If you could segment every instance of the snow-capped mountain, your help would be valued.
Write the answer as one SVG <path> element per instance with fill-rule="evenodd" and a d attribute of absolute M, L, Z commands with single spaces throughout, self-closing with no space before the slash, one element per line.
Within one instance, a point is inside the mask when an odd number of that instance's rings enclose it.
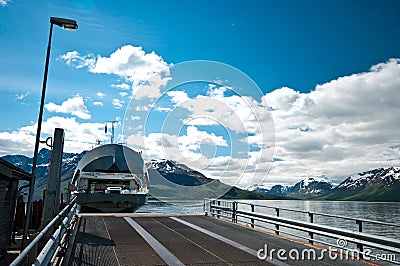
<path fill-rule="evenodd" d="M 44 148 L 39 151 L 38 156 L 36 171 L 36 189 L 39 191 L 45 188 L 48 168 L 51 152 L 50 150 Z M 63 157 L 61 177 L 62 181 L 71 180 L 74 171 L 78 163 L 82 157 L 87 151 L 80 153 L 64 153 Z M 33 158 L 28 157 L 23 155 L 8 155 L 1 158 L 13 164 L 30 173 L 32 168 L 32 164 Z"/>
<path fill-rule="evenodd" d="M 190 172 L 195 171 L 185 165 L 172 160 L 162 159 L 158 159 L 160 160 L 152 160 L 146 163 L 146 166 L 149 168 L 154 169 L 158 169 L 165 172 L 175 172 L 179 171 L 186 172 Z"/>
<path fill-rule="evenodd" d="M 324 193 L 333 189 L 334 185 L 326 176 L 321 176 L 319 177 L 309 177 L 295 184 L 293 188 L 292 188 L 290 192 L 293 193 L 300 193 L 314 195 L 319 195 L 324 194 Z"/>
<path fill-rule="evenodd" d="M 395 183 L 400 181 L 400 167 L 391 167 L 389 168 L 380 168 L 360 173 L 349 177 L 336 187 L 336 189 L 354 189 L 376 182 L 380 182 L 385 188 Z"/>
<path fill-rule="evenodd" d="M 251 187 L 247 190 L 260 193 L 264 194 L 268 194 L 270 190 L 267 187 L 263 185 L 255 185 Z"/>
<path fill-rule="evenodd" d="M 284 196 L 303 199 L 308 199 L 317 198 L 323 200 L 352 200 L 375 201 L 400 201 L 400 167 L 388 167 L 375 169 L 349 176 L 345 180 L 335 187 L 333 183 L 325 176 L 319 177 L 309 177 L 291 186 L 276 185 L 268 189 L 264 186 L 256 186 L 250 190 L 277 196 Z"/>
<path fill-rule="evenodd" d="M 204 184 L 213 180 L 206 177 L 201 173 L 175 161 L 171 160 L 162 159 L 160 160 L 152 160 L 146 163 L 147 168 L 157 170 L 159 173 L 170 181 L 179 184 L 189 186 L 194 186 Z"/>
<path fill-rule="evenodd" d="M 152 169 L 156 170 L 164 177 L 170 181 L 177 184 L 187 186 L 196 186 L 204 184 L 212 181 L 216 181 L 214 184 L 220 191 L 225 190 L 227 191 L 223 197 L 223 198 L 242 199 L 282 199 L 279 197 L 273 196 L 261 193 L 257 193 L 257 191 L 252 192 L 235 187 L 232 187 L 223 183 L 218 180 L 208 178 L 198 171 L 192 169 L 185 165 L 172 160 L 160 159 L 162 160 L 152 160 L 146 163 L 148 169 Z M 153 190 L 162 189 L 162 187 L 157 187 L 157 184 L 153 184 L 150 176 L 150 194 Z M 209 191 L 207 189 L 203 192 L 207 193 L 204 195 L 209 195 Z"/>
<path fill-rule="evenodd" d="M 323 176 L 319 177 L 308 177 L 302 180 L 294 185 L 290 186 L 276 185 L 269 190 L 263 193 L 276 196 L 286 196 L 298 198 L 313 197 L 321 195 L 333 189 L 334 185 L 327 177 Z M 258 186 L 252 190 L 261 192 L 260 187 Z"/>
<path fill-rule="evenodd" d="M 390 167 L 388 168 L 380 168 L 371 170 L 354 175 L 348 177 L 328 194 L 323 196 L 322 199 L 335 200 L 356 200 L 379 201 L 400 201 L 400 167 Z"/>

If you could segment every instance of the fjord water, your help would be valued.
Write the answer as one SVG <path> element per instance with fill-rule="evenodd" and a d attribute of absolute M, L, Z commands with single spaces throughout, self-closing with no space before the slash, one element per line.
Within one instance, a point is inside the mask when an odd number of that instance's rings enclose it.
<path fill-rule="evenodd" d="M 322 213 L 334 215 L 350 217 L 360 219 L 373 220 L 400 225 L 400 203 L 394 202 L 370 202 L 348 201 L 314 201 L 292 200 L 236 200 L 237 202 L 273 207 L 318 213 Z M 138 210 L 137 212 L 152 213 L 179 214 L 204 214 L 203 205 L 203 201 L 184 201 L 169 203 L 154 201 L 149 201 L 149 203 Z M 386 226 L 378 225 L 370 223 L 363 223 L 363 232 L 387 237 L 396 239 L 400 239 L 400 227 Z M 319 215 L 314 215 L 314 223 L 327 225 L 344 229 L 358 231 L 358 226 L 354 220 L 347 220 L 339 218 L 327 217 Z M 308 214 L 281 210 L 279 216 L 304 221 L 308 221 Z M 276 215 L 275 209 L 256 206 L 255 212 L 272 215 Z M 239 204 L 239 208 L 245 210 L 250 210 L 250 206 Z M 272 231 L 275 227 L 273 225 L 265 226 Z M 243 220 L 244 223 L 250 223 L 250 221 Z M 260 225 L 256 221 L 256 225 Z"/>

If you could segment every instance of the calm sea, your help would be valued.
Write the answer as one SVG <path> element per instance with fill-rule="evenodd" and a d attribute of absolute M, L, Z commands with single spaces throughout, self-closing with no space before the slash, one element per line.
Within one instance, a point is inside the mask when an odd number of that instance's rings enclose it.
<path fill-rule="evenodd" d="M 373 220 L 400 225 L 400 203 L 388 202 L 360 202 L 338 201 L 312 201 L 290 200 L 237 200 L 243 203 L 251 203 L 264 206 L 306 211 L 352 217 L 355 218 Z M 180 214 L 204 214 L 203 205 L 203 201 L 192 201 L 167 203 L 150 200 L 148 204 L 140 208 L 137 212 L 153 213 Z M 400 239 L 400 227 L 383 226 L 367 223 L 363 223 L 363 232 L 384 236 L 397 239 Z M 314 215 L 314 222 L 345 229 L 357 231 L 358 227 L 355 221 L 337 218 L 325 217 L 321 215 Z M 308 214 L 299 213 L 281 210 L 280 216 L 299 220 L 308 221 Z M 256 206 L 255 211 L 261 213 L 275 215 L 275 210 Z M 238 205 L 243 209 L 249 210 L 251 206 L 245 205 Z M 274 226 L 267 226 L 267 228 L 273 230 Z M 249 222 L 244 220 L 244 223 Z"/>

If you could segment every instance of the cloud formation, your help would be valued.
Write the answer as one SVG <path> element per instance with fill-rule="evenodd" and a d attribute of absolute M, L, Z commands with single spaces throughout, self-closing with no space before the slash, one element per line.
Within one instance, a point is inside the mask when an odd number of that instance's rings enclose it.
<path fill-rule="evenodd" d="M 262 182 L 268 187 L 277 184 L 293 184 L 308 176 L 318 176 L 325 175 L 338 182 L 349 175 L 373 168 L 400 165 L 400 125 L 398 119 L 400 112 L 400 59 L 392 59 L 371 67 L 368 71 L 338 78 L 329 82 L 317 85 L 313 91 L 302 93 L 287 87 L 277 89 L 266 94 L 260 99 L 226 93 L 228 89 L 221 86 L 210 86 L 208 92 L 203 95 L 176 90 L 167 92 L 171 105 L 166 105 L 165 101 L 161 99 L 163 109 L 155 108 L 156 112 L 171 108 L 174 113 L 169 116 L 178 115 L 182 123 L 190 130 L 183 135 L 167 132 L 148 134 L 141 143 L 135 141 L 141 140 L 139 136 L 132 137 L 128 141 L 145 150 L 150 159 L 172 156 L 174 160 L 190 165 L 190 160 L 195 161 L 197 169 L 209 176 L 228 183 L 241 173 L 240 186 L 245 187 L 253 182 Z M 248 135 L 240 140 L 251 146 L 246 158 L 232 155 L 218 154 L 211 160 L 198 152 L 201 143 L 222 147 L 220 136 L 212 131 L 219 125 L 239 134 L 247 131 Z M 267 124 L 269 117 L 265 115 L 265 110 L 269 110 L 274 120 L 275 130 L 275 158 L 270 170 L 270 155 L 272 150 L 269 144 L 264 142 L 260 131 L 269 135 L 271 128 Z M 231 147 L 236 148 L 237 143 L 233 143 Z M 204 137 L 203 134 L 216 135 Z M 142 111 L 136 107 L 135 112 Z M 255 169 L 259 169 L 254 177 Z"/>
<path fill-rule="evenodd" d="M 293 180 L 305 175 L 326 175 L 332 178 L 340 179 L 350 174 L 372 168 L 400 164 L 400 154 L 398 149 L 390 148 L 400 144 L 400 136 L 395 133 L 400 131 L 400 124 L 398 120 L 400 112 L 400 59 L 391 59 L 387 62 L 378 64 L 374 66 L 367 72 L 350 75 L 316 86 L 314 90 L 308 93 L 301 93 L 289 88 L 281 88 L 267 94 L 263 97 L 263 104 L 272 111 L 276 129 L 276 156 L 283 160 L 273 164 L 273 168 L 270 176 L 276 181 L 278 176 Z"/>
<path fill-rule="evenodd" d="M 0 5 L 4 7 L 5 6 L 12 1 L 10 0 L 0 0 Z"/>
<path fill-rule="evenodd" d="M 52 102 L 49 103 L 44 106 L 49 112 L 53 112 L 60 113 L 70 114 L 82 119 L 89 119 L 92 117 L 91 116 L 86 106 L 85 106 L 83 98 L 80 96 L 76 96 L 72 98 L 70 98 L 65 101 L 60 105 L 58 105 Z"/>
<path fill-rule="evenodd" d="M 115 98 L 115 99 L 112 100 L 112 102 L 113 106 L 117 109 L 121 109 L 123 107 L 124 101 L 120 100 Z"/>
<path fill-rule="evenodd" d="M 108 56 L 104 57 L 100 55 L 94 56 L 93 54 L 83 55 L 76 51 L 71 51 L 59 57 L 59 59 L 64 61 L 68 65 L 78 69 L 87 67 L 90 73 L 105 74 L 112 74 L 121 77 L 133 85 L 133 89 L 139 86 L 156 74 L 164 72 L 171 66 L 165 62 L 162 57 L 158 55 L 154 52 L 146 53 L 141 46 L 136 47 L 131 45 L 125 45 L 115 51 Z M 130 88 L 129 84 L 123 83 L 118 85 L 113 84 L 112 87 L 126 90 Z"/>
<path fill-rule="evenodd" d="M 75 152 L 79 153 L 85 150 L 90 150 L 98 138 L 101 141 L 105 140 L 104 129 L 104 123 L 79 123 L 74 116 L 69 118 L 54 116 L 43 122 L 42 127 L 42 138 L 46 138 L 48 136 L 53 136 L 55 128 L 63 128 L 65 131 L 65 137 L 64 152 Z M 15 131 L 11 132 L 0 132 L 0 156 L 11 154 L 20 154 L 30 156 L 32 156 L 34 146 L 37 123 L 31 125 L 22 127 Z"/>
<path fill-rule="evenodd" d="M 25 93 L 17 94 L 15 95 L 15 99 L 20 101 L 24 99 L 31 94 L 31 92 L 27 92 Z"/>
<path fill-rule="evenodd" d="M 205 95 L 190 96 L 186 91 L 170 91 L 166 93 L 172 105 L 163 105 L 154 111 L 164 113 L 170 109 L 184 110 L 187 119 L 181 121 L 186 127 L 184 134 L 150 133 L 146 136 L 141 136 L 144 126 L 136 128 L 138 135 L 131 135 L 127 142 L 139 148 L 145 148 L 149 159 L 165 158 L 165 154 L 174 156 L 174 160 L 185 163 L 191 158 L 201 166 L 208 166 L 203 172 L 209 177 L 216 178 L 228 183 L 234 175 L 242 174 L 242 187 L 263 181 L 267 187 L 277 184 L 292 184 L 308 176 L 316 176 L 325 175 L 332 179 L 341 180 L 351 174 L 369 169 L 394 165 L 400 165 L 400 125 L 398 119 L 400 112 L 400 59 L 392 59 L 371 67 L 368 71 L 338 78 L 329 82 L 317 85 L 313 91 L 302 93 L 286 86 L 267 93 L 260 99 L 225 93 L 229 88 L 221 86 L 211 86 Z M 75 118 L 52 117 L 47 120 L 44 127 L 45 134 L 51 134 L 55 127 L 62 127 L 68 129 L 68 150 L 73 151 L 80 151 L 98 138 L 104 138 L 103 124 L 91 123 L 78 123 Z M 216 155 L 212 161 L 203 154 L 197 153 L 202 146 L 219 147 L 225 148 L 229 141 L 210 129 L 203 128 L 216 126 L 219 122 L 223 122 L 223 126 L 238 134 L 249 133 L 240 140 L 253 147 L 245 158 L 223 155 Z M 26 154 L 28 150 L 33 150 L 35 125 L 20 128 L 14 132 L 0 132 L 0 153 L 5 151 Z M 82 97 L 77 96 L 67 100 L 59 105 L 52 103 L 46 104 L 46 109 L 52 112 L 67 113 L 83 119 L 91 118 Z M 271 149 L 260 137 L 260 133 L 270 130 L 266 122 L 269 118 L 262 115 L 268 109 L 273 116 L 275 128 L 275 160 L 266 179 L 264 180 L 270 165 L 268 153 Z M 153 106 L 145 105 L 138 105 L 128 119 L 139 124 L 144 123 L 138 113 L 148 111 Z M 122 108 L 124 104 L 123 100 L 113 99 L 114 108 Z M 114 85 L 119 89 L 131 89 L 129 85 Z M 254 178 L 252 171 L 256 169 L 264 169 Z M 83 63 L 93 67 L 97 62 L 96 58 L 92 64 L 90 60 Z M 115 74 L 123 69 L 122 64 L 118 67 L 114 66 Z M 148 90 L 149 95 L 156 96 L 159 91 Z M 120 49 L 113 53 L 119 54 L 130 50 Z M 104 62 L 115 60 L 115 56 L 109 56 Z M 134 62 L 126 60 L 126 67 Z M 109 68 L 100 71 L 110 72 Z M 240 172 L 247 167 L 248 171 Z M 161 77 L 159 81 L 166 82 Z"/>
<path fill-rule="evenodd" d="M 97 97 L 102 98 L 106 95 L 105 94 L 101 92 L 97 92 L 96 95 Z"/>

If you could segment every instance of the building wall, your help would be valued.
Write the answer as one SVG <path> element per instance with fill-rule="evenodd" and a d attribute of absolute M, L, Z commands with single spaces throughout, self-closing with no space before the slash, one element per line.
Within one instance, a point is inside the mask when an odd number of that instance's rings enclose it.
<path fill-rule="evenodd" d="M 16 195 L 18 188 L 18 180 L 9 178 L 5 176 L 0 174 L 0 255 L 6 252 L 9 246 L 10 241 L 11 237 L 15 206 L 15 201 Z"/>

